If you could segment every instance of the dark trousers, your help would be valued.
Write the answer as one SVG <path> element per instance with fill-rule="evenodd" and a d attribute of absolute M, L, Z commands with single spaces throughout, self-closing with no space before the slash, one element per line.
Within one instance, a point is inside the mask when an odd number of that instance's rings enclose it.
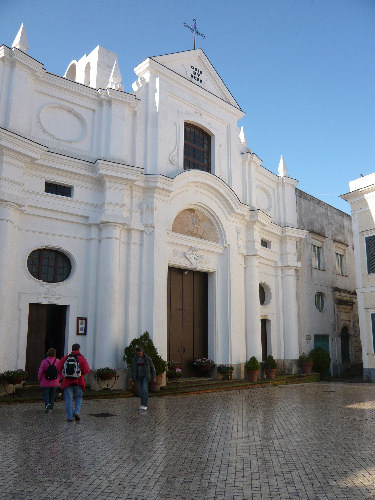
<path fill-rule="evenodd" d="M 50 409 L 53 409 L 56 391 L 57 387 L 42 387 L 42 396 L 45 406 L 50 405 Z"/>

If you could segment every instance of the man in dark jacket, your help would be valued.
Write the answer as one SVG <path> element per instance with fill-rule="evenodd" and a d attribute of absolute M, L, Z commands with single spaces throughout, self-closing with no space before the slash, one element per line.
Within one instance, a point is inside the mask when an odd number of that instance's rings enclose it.
<path fill-rule="evenodd" d="M 63 377 L 61 387 L 64 391 L 67 420 L 68 422 L 79 421 L 85 383 L 84 375 L 90 372 L 90 368 L 87 361 L 80 352 L 80 344 L 73 344 L 71 353 L 63 357 L 60 361 L 57 368 L 59 373 L 62 373 Z M 73 397 L 75 401 L 75 408 L 73 413 Z M 69 369 L 65 364 L 68 358 Z M 75 365 L 75 360 L 79 363 Z"/>
<path fill-rule="evenodd" d="M 135 347 L 136 355 L 133 359 L 131 364 L 129 378 L 130 382 L 137 380 L 141 402 L 140 410 L 147 410 L 148 398 L 148 384 L 151 378 L 154 382 L 156 379 L 156 374 L 154 366 L 151 358 L 144 353 L 142 347 Z"/>

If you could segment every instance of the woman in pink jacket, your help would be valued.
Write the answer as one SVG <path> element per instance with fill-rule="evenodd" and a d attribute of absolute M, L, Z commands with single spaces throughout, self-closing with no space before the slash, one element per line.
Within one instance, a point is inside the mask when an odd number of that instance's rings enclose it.
<path fill-rule="evenodd" d="M 44 410 L 46 414 L 53 411 L 56 390 L 62 377 L 62 375 L 57 371 L 57 367 L 59 363 L 59 359 L 56 358 L 56 348 L 50 348 L 47 352 L 47 356 L 42 362 L 39 369 L 38 374 L 38 379 L 42 388 L 42 395 L 45 406 L 45 410 Z"/>

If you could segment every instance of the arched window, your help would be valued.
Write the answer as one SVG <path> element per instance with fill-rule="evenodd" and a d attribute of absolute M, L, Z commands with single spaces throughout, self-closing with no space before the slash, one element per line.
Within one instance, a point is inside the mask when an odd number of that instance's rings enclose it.
<path fill-rule="evenodd" d="M 32 276 L 37 279 L 49 283 L 55 283 L 65 281 L 70 275 L 72 266 L 69 258 L 63 253 L 54 249 L 43 248 L 32 251 L 29 255 L 27 261 L 27 268 Z"/>
<path fill-rule="evenodd" d="M 185 122 L 184 133 L 184 170 L 195 169 L 204 170 L 202 171 L 211 172 L 211 137 L 206 132 L 194 125 Z"/>

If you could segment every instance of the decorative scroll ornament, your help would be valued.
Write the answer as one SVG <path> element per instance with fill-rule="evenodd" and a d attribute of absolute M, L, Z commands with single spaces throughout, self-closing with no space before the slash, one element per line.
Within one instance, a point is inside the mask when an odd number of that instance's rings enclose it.
<path fill-rule="evenodd" d="M 147 224 L 144 228 L 144 231 L 147 236 L 151 235 L 152 234 L 154 230 L 154 226 L 148 225 Z"/>
<path fill-rule="evenodd" d="M 178 150 L 180 135 L 180 124 L 175 122 L 176 138 L 174 149 L 172 151 L 169 156 L 169 160 L 172 165 L 177 165 L 178 163 Z"/>

